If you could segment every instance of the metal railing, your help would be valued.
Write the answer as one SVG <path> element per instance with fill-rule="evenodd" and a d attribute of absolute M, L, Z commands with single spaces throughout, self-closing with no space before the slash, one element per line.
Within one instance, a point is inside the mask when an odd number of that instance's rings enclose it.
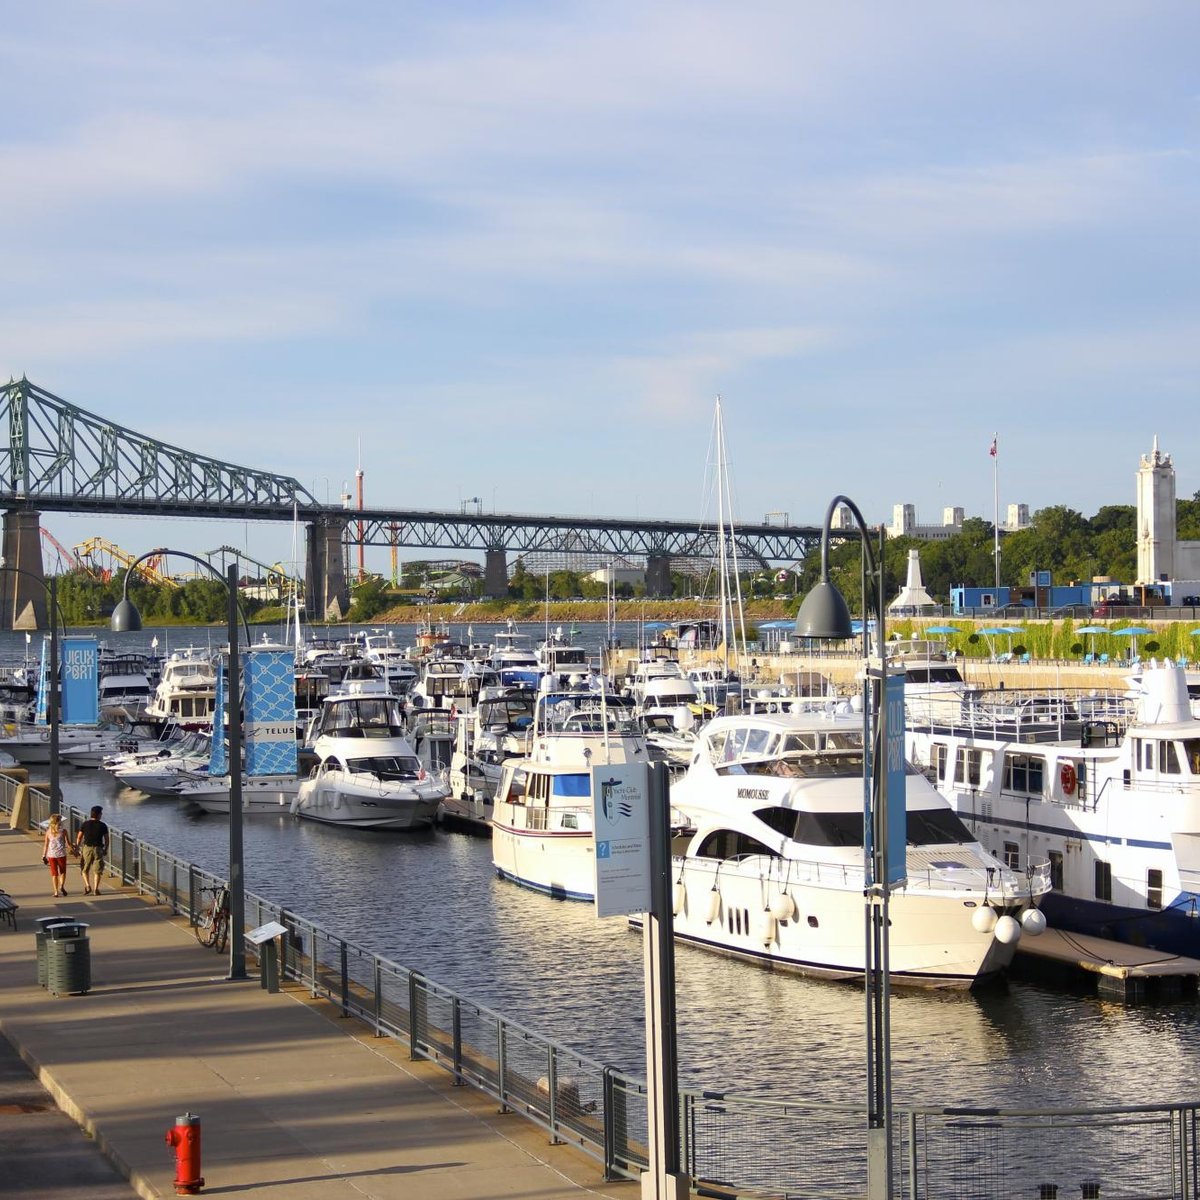
<path fill-rule="evenodd" d="M 417 973 L 401 966 L 251 893 L 247 895 L 246 918 L 249 929 L 274 920 L 285 926 L 284 975 L 384 1035 L 407 1044 L 411 1056 L 428 1060 L 546 1130 L 554 1141 L 570 1144 L 599 1161 L 607 1178 L 636 1178 L 647 1165 L 647 1102 L 644 1082 L 575 1052 Z M 896 1200 L 1007 1200 L 1014 1197 L 1154 1197 L 1160 1200 L 1200 1200 L 1200 1101 L 1170 1105 L 1041 1110 L 941 1108 L 896 1109 L 893 1129 Z M 698 1195 L 714 1197 L 768 1197 L 783 1200 L 856 1200 L 864 1194 L 867 1174 L 866 1119 L 862 1105 L 749 1098 L 720 1092 L 680 1090 L 683 1160 Z M 110 873 L 175 913 L 194 919 L 202 904 L 201 890 L 227 881 L 122 831 L 111 830 Z M 42 825 L 50 814 L 48 796 L 28 787 L 31 822 Z M 11 811 L 18 782 L 0 775 L 0 810 Z M 63 817 L 73 836 L 86 814 L 64 805 Z"/>

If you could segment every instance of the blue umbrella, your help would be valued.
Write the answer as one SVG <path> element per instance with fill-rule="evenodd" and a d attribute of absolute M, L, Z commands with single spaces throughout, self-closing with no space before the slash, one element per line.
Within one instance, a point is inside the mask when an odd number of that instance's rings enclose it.
<path fill-rule="evenodd" d="M 1096 625 L 1085 625 L 1075 630 L 1077 634 L 1089 635 L 1089 653 L 1091 653 L 1092 647 L 1091 636 L 1097 634 L 1106 634 L 1109 632 L 1108 628 Z"/>
<path fill-rule="evenodd" d="M 927 627 L 924 632 L 928 634 L 956 634 L 962 632 L 959 628 L 946 625 L 936 625 Z"/>
<path fill-rule="evenodd" d="M 1126 636 L 1132 639 L 1131 654 L 1136 656 L 1137 650 L 1136 638 L 1139 636 L 1149 635 L 1155 632 L 1151 629 L 1143 626 L 1128 626 L 1111 631 L 1114 636 Z"/>

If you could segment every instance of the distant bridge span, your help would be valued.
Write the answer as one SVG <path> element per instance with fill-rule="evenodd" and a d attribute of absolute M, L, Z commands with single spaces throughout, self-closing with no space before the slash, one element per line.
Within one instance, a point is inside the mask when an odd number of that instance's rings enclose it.
<path fill-rule="evenodd" d="M 351 545 L 481 551 L 486 555 L 485 586 L 490 595 L 502 594 L 507 582 L 507 552 L 568 552 L 646 560 L 648 594 L 669 596 L 671 558 L 711 558 L 719 547 L 716 527 L 693 521 L 660 521 L 612 518 L 373 509 L 351 510 L 321 504 L 294 478 L 216 460 L 148 437 L 79 408 L 22 378 L 0 387 L 0 411 L 9 435 L 0 445 L 0 508 L 4 509 L 3 553 L 5 561 L 27 573 L 0 572 L 0 628 L 46 627 L 45 594 L 35 581 L 42 576 L 40 511 L 267 521 L 302 520 L 306 526 L 306 592 L 310 619 L 340 618 L 349 608 L 346 556 Z M 739 558 L 763 566 L 802 561 L 820 539 L 819 527 L 738 525 L 736 535 Z"/>

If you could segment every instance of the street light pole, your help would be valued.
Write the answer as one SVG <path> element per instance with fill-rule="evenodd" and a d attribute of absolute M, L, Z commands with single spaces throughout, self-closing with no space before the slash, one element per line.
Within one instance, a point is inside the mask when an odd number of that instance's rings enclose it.
<path fill-rule="evenodd" d="M 795 637 L 845 641 L 853 632 L 847 603 L 829 577 L 828 543 L 833 516 L 839 505 L 846 505 L 860 529 L 863 620 L 864 876 L 864 977 L 867 1104 L 868 1200 L 891 1200 L 893 1171 L 890 1025 L 889 897 L 890 893 L 889 854 L 888 768 L 885 758 L 888 746 L 890 695 L 887 684 L 883 556 L 885 532 L 880 526 L 878 558 L 872 550 L 869 530 L 856 504 L 840 494 L 829 505 L 822 530 L 820 583 L 805 597 L 797 613 Z M 872 661 L 869 628 L 871 607 L 875 607 L 877 663 Z M 902 695 L 898 730 L 903 733 Z"/>
<path fill-rule="evenodd" d="M 238 573 L 236 563 L 230 564 L 224 576 L 206 560 L 190 553 L 158 547 L 140 556 L 131 563 L 125 575 L 122 599 L 114 609 L 110 626 L 115 632 L 135 631 L 142 628 L 141 616 L 128 597 L 129 582 L 135 568 L 143 561 L 154 556 L 174 555 L 187 558 L 203 567 L 226 585 L 228 593 L 227 622 L 229 643 L 227 691 L 227 709 L 230 782 L 229 883 L 230 922 L 230 951 L 229 980 L 242 980 L 247 978 L 244 938 L 245 902 L 243 835 L 242 746 L 242 705 L 240 680 L 239 615 L 250 645 L 249 626 L 237 603 Z M 214 729 L 213 736 L 221 736 L 221 731 Z"/>

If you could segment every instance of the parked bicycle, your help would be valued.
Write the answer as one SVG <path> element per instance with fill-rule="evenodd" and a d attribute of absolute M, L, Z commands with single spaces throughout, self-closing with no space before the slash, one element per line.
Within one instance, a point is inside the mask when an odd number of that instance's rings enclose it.
<path fill-rule="evenodd" d="M 211 897 L 203 905 L 197 917 L 194 929 L 197 940 L 203 945 L 213 948 L 219 953 L 227 949 L 230 919 L 229 894 L 227 887 L 221 886 L 200 889 L 202 893 L 208 893 Z"/>

